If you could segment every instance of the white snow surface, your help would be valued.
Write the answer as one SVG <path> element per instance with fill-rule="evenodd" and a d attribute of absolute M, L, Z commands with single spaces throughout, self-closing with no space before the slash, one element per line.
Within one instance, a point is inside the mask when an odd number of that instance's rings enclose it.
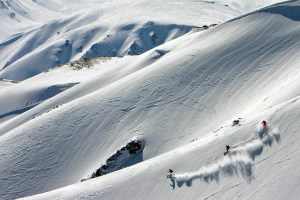
<path fill-rule="evenodd" d="M 72 61 L 83 57 L 87 58 L 103 56 L 112 56 L 135 55 L 143 53 L 158 45 L 178 37 L 188 32 L 195 26 L 209 25 L 215 23 L 220 23 L 262 6 L 279 1 L 277 0 L 258 0 L 245 2 L 236 0 L 212 1 L 198 1 L 188 0 L 183 2 L 179 0 L 173 0 L 162 2 L 158 0 L 142 0 L 138 1 L 132 0 L 123 1 L 93 0 L 76 1 L 66 0 L 15 0 L 1 0 L 0 14 L 1 19 L 0 40 L 0 78 L 16 80 L 23 80 L 38 74 L 52 67 Z"/>
<path fill-rule="evenodd" d="M 109 17 L 113 22 L 102 21 L 107 27 L 119 31 L 120 24 L 140 26 L 146 24 L 169 26 L 175 24 L 186 27 L 217 22 L 218 26 L 203 31 L 177 35 L 170 40 L 166 39 L 159 45 L 153 45 L 139 55 L 94 59 L 92 67 L 75 70 L 68 65 L 40 73 L 48 67 L 43 66 L 51 56 L 48 51 L 52 51 L 56 38 L 37 51 L 33 50 L 26 54 L 38 69 L 35 74 L 28 65 L 10 65 L 0 72 L 0 78 L 24 80 L 18 83 L 0 80 L 0 199 L 98 199 L 116 200 L 121 199 L 237 199 L 294 200 L 300 196 L 300 161 L 299 152 L 300 140 L 298 136 L 300 118 L 300 0 L 294 0 L 276 4 L 245 14 L 245 12 L 276 2 L 272 1 L 213 1 L 171 1 L 167 4 L 156 1 L 103 1 L 95 6 L 99 1 L 85 1 L 86 9 L 77 1 L 57 0 L 52 2 L 36 0 L 36 5 L 46 9 L 50 17 L 54 11 L 62 18 L 56 23 L 66 23 L 72 34 L 92 30 L 90 23 L 76 31 L 77 24 L 73 21 L 85 9 L 93 10 L 104 9 L 91 19 L 98 19 L 99 15 Z M 79 182 L 100 167 L 110 156 L 133 139 L 142 139 L 146 144 L 138 164 L 83 182 Z M 129 13 L 128 7 L 134 7 L 136 12 L 146 17 L 139 18 L 115 17 L 120 10 Z M 52 27 L 36 34 L 27 37 L 46 37 Z M 13 38 L 12 46 L 0 45 L 1 51 L 8 52 L 7 48 L 17 49 Z M 260 124 L 262 120 L 268 121 L 268 132 L 264 133 Z M 224 157 L 225 145 L 230 145 L 232 149 L 229 155 Z M 175 170 L 172 179 L 166 177 L 169 168 Z M 154 19 L 152 14 L 154 10 L 165 14 Z M 114 39 L 131 39 L 131 33 Z M 197 13 L 198 21 L 194 25 L 192 13 Z M 232 126 L 232 121 L 240 118 L 239 126 Z M 56 9 L 61 2 L 65 2 L 66 8 Z M 181 10 L 176 15 L 175 8 L 186 9 L 187 15 Z M 47 23 L 46 18 L 37 23 Z M 83 57 L 74 55 L 74 60 Z M 28 28 L 15 26 L 21 30 Z M 90 16 L 91 12 L 81 16 Z M 35 31 L 42 30 L 34 26 Z"/>

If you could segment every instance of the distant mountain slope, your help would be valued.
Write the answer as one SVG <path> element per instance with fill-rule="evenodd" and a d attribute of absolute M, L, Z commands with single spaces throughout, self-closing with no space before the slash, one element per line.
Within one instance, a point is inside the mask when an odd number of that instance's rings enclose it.
<path fill-rule="evenodd" d="M 181 199 L 265 199 L 269 200 L 294 199 L 299 195 L 299 148 L 300 140 L 297 136 L 300 120 L 299 88 L 300 84 L 300 44 L 299 1 L 290 1 L 285 3 L 277 4 L 230 21 L 205 32 L 189 34 L 168 42 L 141 55 L 121 58 L 117 65 L 108 65 L 91 79 L 75 86 L 45 101 L 28 111 L 1 124 L 0 129 L 0 196 L 6 199 L 28 196 L 57 189 L 51 192 L 31 197 L 27 199 Z M 138 138 L 146 143 L 139 164 L 94 179 L 79 183 L 81 179 L 92 173 L 112 155 L 129 142 Z M 225 158 L 225 168 L 222 160 L 225 145 L 230 145 L 244 152 L 263 148 L 260 153 L 256 151 L 254 161 L 237 158 L 242 166 L 250 162 L 253 170 L 245 177 L 235 175 L 234 168 L 238 162 L 232 163 Z M 276 132 L 281 137 L 278 141 L 251 146 L 259 136 L 257 128 L 262 120 L 267 120 L 271 133 Z M 175 169 L 175 173 L 186 175 L 183 180 L 191 184 L 171 187 L 172 182 L 165 177 L 169 168 Z M 214 178 L 207 181 L 188 180 L 193 172 L 212 165 L 214 169 L 205 171 Z M 226 171 L 226 166 L 230 166 L 225 174 L 216 175 L 221 164 Z M 241 125 L 232 127 L 232 121 L 241 117 Z M 49 74 L 39 75 L 45 79 Z"/>
<path fill-rule="evenodd" d="M 2 0 L 0 14 L 3 18 L 0 23 L 1 27 L 0 48 L 0 78 L 4 78 L 16 80 L 22 80 L 31 77 L 52 67 L 85 57 L 136 55 L 144 52 L 165 42 L 187 33 L 192 27 L 220 23 L 264 5 L 276 2 L 279 0 L 257 1 L 198 1 L 168 1 L 163 3 L 157 0 L 153 1 L 145 0 L 136 2 L 132 0 L 126 1 L 106 1 L 86 0 L 82 2 L 65 0 L 47 1 L 40 1 L 20 0 L 14 1 Z"/>
<path fill-rule="evenodd" d="M 1 24 L 0 33 L 0 41 L 12 35 L 17 34 L 21 32 L 26 32 L 32 29 L 48 22 L 54 19 L 62 18 L 73 13 L 86 8 L 93 5 L 96 2 L 93 0 L 87 0 L 81 1 L 73 0 L 75 1 L 65 0 L 4 0 L 0 0 L 0 13 L 1 19 L 0 26 Z M 107 2 L 108 1 L 95 0 L 99 3 Z"/>

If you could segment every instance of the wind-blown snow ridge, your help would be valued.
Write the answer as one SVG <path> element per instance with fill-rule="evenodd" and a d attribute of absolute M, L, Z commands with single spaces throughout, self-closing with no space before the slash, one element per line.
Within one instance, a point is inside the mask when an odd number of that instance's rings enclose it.
<path fill-rule="evenodd" d="M 267 129 L 261 129 L 258 131 L 259 139 L 255 139 L 248 142 L 241 146 L 236 147 L 232 149 L 228 155 L 222 158 L 211 164 L 202 167 L 198 170 L 193 172 L 179 173 L 174 175 L 171 179 L 173 188 L 175 187 L 175 180 L 178 187 L 182 187 L 184 185 L 191 186 L 194 180 L 199 179 L 208 183 L 214 181 L 218 182 L 221 175 L 227 175 L 231 176 L 236 175 L 242 175 L 247 181 L 251 181 L 253 173 L 253 162 L 257 156 L 262 155 L 263 149 L 267 146 L 272 146 L 274 140 L 278 143 L 280 140 L 280 135 L 276 129 L 269 134 Z"/>

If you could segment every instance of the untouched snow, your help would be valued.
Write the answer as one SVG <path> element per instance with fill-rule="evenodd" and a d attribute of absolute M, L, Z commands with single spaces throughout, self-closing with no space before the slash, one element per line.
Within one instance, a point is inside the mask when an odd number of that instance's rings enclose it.
<path fill-rule="evenodd" d="M 183 2 L 179 0 L 168 1 L 163 3 L 158 0 L 151 1 L 147 0 L 138 1 L 132 0 L 105 1 L 85 0 L 82 4 L 77 1 L 62 0 L 54 1 L 42 1 L 18 0 L 11 3 L 6 0 L 2 0 L 2 13 L 4 20 L 0 22 L 3 28 L 0 35 L 0 78 L 16 80 L 23 80 L 40 73 L 50 68 L 82 57 L 87 58 L 103 56 L 112 56 L 135 55 L 143 53 L 163 43 L 178 37 L 188 32 L 195 26 L 218 24 L 261 6 L 270 4 L 279 1 L 273 0 L 262 1 L 258 0 L 245 3 L 239 1 L 194 1 L 190 0 Z M 13 24 L 17 27 L 22 26 L 16 30 L 8 28 Z M 13 30 L 14 33 L 6 34 L 6 29 Z"/>
<path fill-rule="evenodd" d="M 4 79 L 0 79 L 0 91 L 5 88 L 9 88 L 8 87 L 13 85 L 17 82 L 13 81 Z"/>
<path fill-rule="evenodd" d="M 14 84 L 7 80 L 0 83 L 3 83 L 2 90 L 0 90 L 0 99 L 1 103 L 0 112 L 0 121 L 4 121 L 15 116 L 24 112 L 36 106 L 45 100 L 52 97 L 65 90 L 70 88 L 77 84 L 85 81 L 92 78 L 96 74 L 102 72 L 105 66 L 110 65 L 110 68 L 114 68 L 112 66 L 118 64 L 118 58 L 100 58 L 89 61 L 94 65 L 91 67 L 85 67 L 79 70 L 75 68 L 70 66 L 72 64 L 68 64 L 62 67 L 53 69 L 27 80 L 21 82 L 17 84 Z M 12 86 L 10 87 L 3 87 L 5 86 Z"/>
<path fill-rule="evenodd" d="M 73 0 L 14 0 L 0 0 L 0 15 L 1 19 L 0 26 L 1 24 L 0 35 L 0 40 L 10 36 L 17 33 L 25 32 L 57 18 L 62 18 L 84 8 L 92 6 L 95 2 L 106 2 L 99 0 L 85 0 L 83 1 Z"/>
<path fill-rule="evenodd" d="M 105 60 L 95 59 L 92 67 L 74 71 L 67 65 L 33 77 L 19 83 L 4 87 L 0 91 L 1 104 L 0 113 L 6 114 L 38 101 L 34 108 L 3 119 L 0 125 L 0 198 L 5 199 L 23 198 L 28 199 L 175 199 L 264 199 L 268 200 L 295 199 L 300 196 L 299 139 L 298 135 L 300 120 L 300 58 L 300 0 L 276 4 L 241 16 L 240 10 L 263 6 L 255 1 L 245 5 L 237 1 L 222 1 L 235 8 L 238 17 L 208 30 L 186 34 L 154 47 L 140 55 L 112 58 Z M 138 164 L 83 182 L 79 181 L 92 173 L 120 148 L 137 138 L 146 143 Z M 67 90 L 62 90 L 54 96 L 40 97 L 47 88 L 67 84 L 75 84 Z M 232 149 L 228 156 L 224 156 L 225 145 L 230 145 Z M 261 128 L 261 120 L 268 121 L 268 131 Z M 175 172 L 173 178 L 167 178 L 167 172 L 171 167 Z M 112 4 L 123 5 L 116 0 L 103 5 L 109 8 Z M 232 122 L 240 118 L 240 124 L 232 127 Z M 209 4 L 215 9 L 218 2 Z"/>

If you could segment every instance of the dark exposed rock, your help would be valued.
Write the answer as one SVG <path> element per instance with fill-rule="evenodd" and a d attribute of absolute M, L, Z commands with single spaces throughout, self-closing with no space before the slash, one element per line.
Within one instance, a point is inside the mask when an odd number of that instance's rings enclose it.
<path fill-rule="evenodd" d="M 123 147 L 120 149 L 114 154 L 107 159 L 105 164 L 104 164 L 94 172 L 87 178 L 81 180 L 81 182 L 90 179 L 98 177 L 112 172 L 120 169 L 123 168 L 125 163 L 126 163 L 132 158 L 143 151 L 145 144 L 145 142 L 141 140 L 134 140 L 128 143 L 127 143 L 125 147 Z"/>

